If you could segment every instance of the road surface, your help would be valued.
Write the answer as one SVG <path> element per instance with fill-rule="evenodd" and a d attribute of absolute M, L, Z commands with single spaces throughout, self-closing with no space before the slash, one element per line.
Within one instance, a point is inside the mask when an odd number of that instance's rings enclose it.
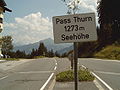
<path fill-rule="evenodd" d="M 54 58 L 53 59 L 51 58 L 44 58 L 42 59 L 38 59 L 29 61 L 14 67 L 14 68 L 7 70 L 0 70 L 0 73 L 2 73 L 2 77 L 0 74 L 0 90 L 43 90 L 46 86 L 47 83 L 46 83 L 48 79 L 52 75 L 56 68 L 55 69 L 56 63 L 56 62 Z"/>
<path fill-rule="evenodd" d="M 0 62 L 0 90 L 42 90 L 48 86 L 46 85 L 50 82 L 48 81 L 53 74 L 54 73 L 58 73 L 65 70 L 69 70 L 70 68 L 70 63 L 67 59 L 63 58 L 62 59 L 48 58 L 41 58 L 43 59 L 39 59 L 28 61 L 30 62 L 25 62 L 21 64 L 11 68 L 2 67 L 4 69 L 1 69 L 1 68 L 2 64 Z M 120 61 L 106 60 L 101 60 L 90 58 L 82 58 L 84 59 L 79 59 L 79 65 L 83 65 L 90 69 L 91 70 L 105 82 L 111 89 L 108 90 L 120 90 Z M 58 86 L 60 86 L 59 90 L 60 88 L 61 90 L 61 86 L 57 84 L 57 89 L 53 89 L 56 90 L 58 90 Z M 10 64 L 6 64 L 8 62 L 5 62 L 5 63 L 8 67 L 12 65 Z M 94 86 L 92 82 L 90 85 L 90 88 L 92 84 Z M 82 84 L 85 85 L 89 85 L 87 84 Z M 68 85 L 67 83 L 66 85 Z"/>
<path fill-rule="evenodd" d="M 91 70 L 98 76 L 108 85 L 110 86 L 108 87 L 112 89 L 110 90 L 120 90 L 120 61 L 114 60 L 104 60 L 89 58 L 90 59 L 86 58 L 87 59 L 83 58 L 85 59 L 79 59 L 79 63 L 80 65 L 84 65 L 85 66 Z"/>

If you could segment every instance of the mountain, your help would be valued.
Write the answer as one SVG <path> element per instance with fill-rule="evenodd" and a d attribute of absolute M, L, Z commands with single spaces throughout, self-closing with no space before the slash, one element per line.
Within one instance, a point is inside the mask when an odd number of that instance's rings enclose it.
<path fill-rule="evenodd" d="M 70 46 L 57 51 L 58 53 L 62 55 L 63 54 L 72 50 L 73 50 L 73 45 Z"/>
<path fill-rule="evenodd" d="M 21 50 L 19 51 L 24 51 L 28 54 L 31 53 L 31 52 L 33 48 L 36 49 L 39 47 L 40 42 L 43 42 L 44 44 L 47 48 L 49 50 L 53 49 L 54 53 L 55 51 L 59 51 L 60 54 L 60 50 L 64 50 L 66 48 L 71 46 L 73 44 L 69 43 L 55 44 L 54 45 L 54 41 L 50 38 L 47 39 L 43 40 L 42 40 L 38 42 L 31 44 L 19 46 L 14 47 L 14 51 Z"/>

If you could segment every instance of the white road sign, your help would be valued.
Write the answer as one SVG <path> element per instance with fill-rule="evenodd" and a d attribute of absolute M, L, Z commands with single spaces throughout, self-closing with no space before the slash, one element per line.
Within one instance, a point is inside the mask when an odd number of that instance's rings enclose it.
<path fill-rule="evenodd" d="M 78 42 L 82 42 L 93 41 L 97 40 L 96 24 L 95 21 L 95 14 L 93 13 L 87 13 L 85 14 L 77 14 L 71 15 L 57 16 L 53 17 L 53 25 L 54 41 L 56 43 L 65 43 Z"/>

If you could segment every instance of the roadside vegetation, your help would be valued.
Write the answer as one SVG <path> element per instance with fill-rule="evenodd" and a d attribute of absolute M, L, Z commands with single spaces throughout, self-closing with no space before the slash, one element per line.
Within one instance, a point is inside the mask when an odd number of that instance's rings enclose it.
<path fill-rule="evenodd" d="M 59 82 L 70 82 L 74 81 L 74 74 L 73 70 L 67 70 L 69 71 L 64 71 L 59 73 L 59 74 L 56 75 L 56 81 Z M 82 70 L 78 70 L 78 80 L 81 81 L 93 81 L 95 78 L 89 71 L 88 69 L 80 69 Z"/>
<path fill-rule="evenodd" d="M 13 61 L 19 61 L 19 59 L 17 58 L 0 58 L 0 60 L 4 60 Z"/>
<path fill-rule="evenodd" d="M 37 58 L 50 57 L 54 57 L 55 56 L 60 57 L 60 56 L 56 51 L 55 53 L 52 49 L 48 51 L 45 45 L 43 44 L 45 43 L 40 42 L 39 47 L 36 49 L 33 48 L 31 52 L 32 53 L 26 54 L 26 52 L 24 51 L 19 51 L 21 50 L 13 51 L 13 49 L 14 47 L 12 43 L 13 40 L 11 36 L 2 36 L 4 37 L 0 38 L 0 46 L 2 43 L 2 52 L 3 56 L 1 57 L 2 61 L 3 59 L 7 60 L 5 59 L 10 60 L 15 60 L 19 58 L 27 58 L 25 59 Z"/>
<path fill-rule="evenodd" d="M 34 59 L 43 58 L 45 58 L 45 56 L 38 56 L 34 57 Z"/>
<path fill-rule="evenodd" d="M 120 60 L 120 46 L 112 45 L 108 46 L 107 46 L 104 48 L 99 52 L 94 55 L 96 58 L 103 58 L 110 59 L 115 60 L 113 59 Z"/>

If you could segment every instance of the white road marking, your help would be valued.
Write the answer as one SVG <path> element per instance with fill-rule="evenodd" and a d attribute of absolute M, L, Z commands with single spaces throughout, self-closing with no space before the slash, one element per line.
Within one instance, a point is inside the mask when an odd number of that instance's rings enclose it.
<path fill-rule="evenodd" d="M 34 74 L 37 73 L 35 74 L 40 73 L 50 73 L 54 71 L 28 71 L 26 72 L 18 72 L 16 73 L 25 74 Z"/>
<path fill-rule="evenodd" d="M 94 72 L 106 74 L 116 75 L 120 75 L 120 73 L 110 72 L 98 71 L 96 71 Z"/>
<path fill-rule="evenodd" d="M 109 90 L 113 90 L 108 84 L 99 77 L 93 72 L 91 72 L 102 84 L 103 82 L 103 86 L 104 84 Z M 83 64 L 82 67 L 86 68 Z"/>
<path fill-rule="evenodd" d="M 55 65 L 57 66 L 57 62 Z"/>
<path fill-rule="evenodd" d="M 56 73 L 52 73 L 48 79 L 45 83 L 40 89 L 40 90 L 44 90 L 47 85 L 50 81 L 54 75 Z M 57 62 L 55 58 L 55 63 L 54 72 L 57 68 Z"/>
<path fill-rule="evenodd" d="M 96 86 L 99 90 L 104 90 L 104 89 L 99 83 L 96 79 L 93 81 Z"/>
<path fill-rule="evenodd" d="M 86 69 L 87 68 L 83 65 L 81 65 L 82 67 Z"/>
<path fill-rule="evenodd" d="M 9 76 L 5 76 L 1 78 L 0 79 L 1 80 L 2 80 L 8 77 Z"/>
<path fill-rule="evenodd" d="M 44 90 L 47 85 L 53 76 L 54 74 L 53 72 L 45 83 L 40 89 L 40 90 Z"/>
<path fill-rule="evenodd" d="M 99 77 L 94 73 L 92 72 L 93 75 L 106 86 L 109 90 L 113 90 L 108 84 Z"/>
<path fill-rule="evenodd" d="M 57 68 L 57 62 L 55 58 L 55 66 L 54 70 L 58 69 Z"/>
<path fill-rule="evenodd" d="M 91 58 L 89 59 L 95 60 L 104 61 L 108 62 L 106 61 L 111 62 L 120 62 L 120 60 L 113 60 L 103 59 Z M 83 57 L 83 59 L 84 59 L 84 58 Z"/>
<path fill-rule="evenodd" d="M 54 70 L 58 69 L 57 68 L 57 66 L 55 66 Z"/>

